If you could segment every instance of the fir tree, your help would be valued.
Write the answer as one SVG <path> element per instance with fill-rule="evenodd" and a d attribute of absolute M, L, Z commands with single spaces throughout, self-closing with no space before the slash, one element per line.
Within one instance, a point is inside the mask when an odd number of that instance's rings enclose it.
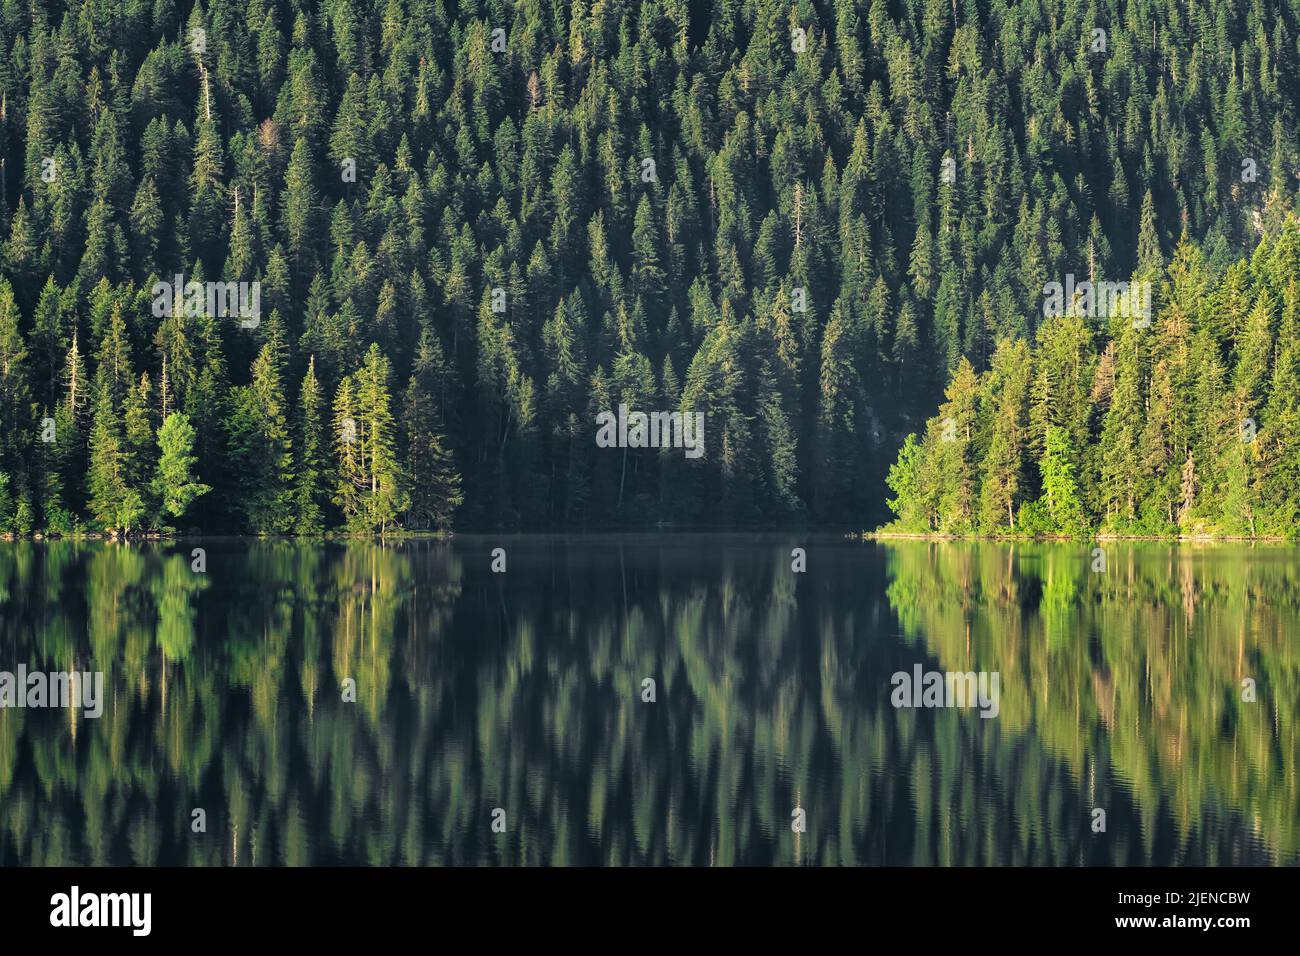
<path fill-rule="evenodd" d="M 325 505 L 328 499 L 328 454 L 323 416 L 323 394 L 316 377 L 314 355 L 310 360 L 300 388 L 294 448 L 296 452 L 295 468 L 296 478 L 293 501 L 296 518 L 294 530 L 301 534 L 316 534 L 323 530 L 325 523 Z"/>

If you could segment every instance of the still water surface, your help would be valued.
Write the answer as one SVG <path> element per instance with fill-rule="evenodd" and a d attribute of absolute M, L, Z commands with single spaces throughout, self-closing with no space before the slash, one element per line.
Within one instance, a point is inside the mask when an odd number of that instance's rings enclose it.
<path fill-rule="evenodd" d="M 75 710 L 0 709 L 0 863 L 257 865 L 762 864 L 1292 864 L 1300 862 L 1297 704 L 1300 699 L 1300 551 L 1288 547 L 1108 545 L 1105 573 L 1093 573 L 1092 544 L 882 543 L 776 535 L 486 536 L 393 542 L 171 541 L 128 546 L 95 542 L 0 543 L 0 669 L 104 671 L 106 704 L 98 720 Z M 998 672 L 1000 697 L 996 719 L 970 709 L 894 709 L 891 674 L 927 670 Z M 792 572 L 791 548 L 807 549 L 807 572 Z M 192 548 L 206 549 L 206 573 L 191 570 Z M 494 547 L 506 549 L 506 573 L 491 571 Z M 1243 701 L 1243 679 L 1255 681 L 1255 701 Z M 807 831 L 791 829 L 799 808 Z"/>

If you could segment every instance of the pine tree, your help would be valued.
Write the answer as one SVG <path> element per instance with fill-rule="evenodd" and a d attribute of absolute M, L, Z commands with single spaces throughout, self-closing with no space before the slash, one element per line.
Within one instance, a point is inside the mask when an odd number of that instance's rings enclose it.
<path fill-rule="evenodd" d="M 1087 530 L 1087 521 L 1076 478 L 1073 462 L 1074 454 L 1067 431 L 1057 426 L 1048 426 L 1043 453 L 1038 466 L 1042 479 L 1042 500 L 1051 519 L 1053 531 L 1077 536 Z"/>
<path fill-rule="evenodd" d="M 958 532 L 970 531 L 975 515 L 977 477 L 974 468 L 977 406 L 979 386 L 973 367 L 963 357 L 945 393 L 947 400 L 940 408 L 939 417 L 931 422 L 932 431 L 937 433 L 939 468 L 938 506 L 942 530 Z"/>
<path fill-rule="evenodd" d="M 863 504 L 858 496 L 862 486 L 864 438 L 862 434 L 863 399 L 853 360 L 856 344 L 846 302 L 839 301 L 834 306 L 823 333 L 821 349 L 815 456 L 823 465 L 817 472 L 814 488 L 814 509 L 817 517 L 829 522 L 856 514 Z"/>
<path fill-rule="evenodd" d="M 158 432 L 158 464 L 152 487 L 153 492 L 159 501 L 162 520 L 182 518 L 196 498 L 211 490 L 209 486 L 197 481 L 194 471 L 197 459 L 193 452 L 196 433 L 184 414 L 174 413 L 169 415 Z"/>
<path fill-rule="evenodd" d="M 27 366 L 27 351 L 19 326 L 19 312 L 10 283 L 0 276 L 0 468 L 10 475 L 12 492 L 20 491 L 14 477 L 23 464 L 25 450 L 29 443 L 22 437 L 31 435 L 33 422 Z"/>
<path fill-rule="evenodd" d="M 123 409 L 124 466 L 126 474 L 132 476 L 152 475 L 154 469 L 155 431 L 152 402 L 152 386 L 147 373 L 142 373 L 137 385 L 128 392 Z M 147 513 L 151 513 L 153 508 L 147 483 L 140 483 L 137 478 L 137 488 L 141 495 Z"/>
<path fill-rule="evenodd" d="M 94 412 L 94 422 L 90 437 L 89 469 L 87 475 L 87 494 L 90 513 L 99 526 L 108 531 L 128 534 L 139 525 L 145 514 L 145 504 L 140 494 L 131 484 L 127 471 L 128 463 L 120 418 L 114 406 L 109 376 L 102 376 Z"/>
<path fill-rule="evenodd" d="M 1002 340 L 994 357 L 991 378 L 990 398 L 994 409 L 992 432 L 982 465 L 983 478 L 980 495 L 980 525 L 988 530 L 997 531 L 1005 527 L 1014 530 L 1016 509 L 1021 500 L 1024 463 L 1026 409 L 1031 371 L 1030 354 L 1026 343 Z"/>
<path fill-rule="evenodd" d="M 314 355 L 310 360 L 300 388 L 294 447 L 296 452 L 295 469 L 297 479 L 293 499 L 296 518 L 294 529 L 298 534 L 317 534 L 325 527 L 325 505 L 328 499 L 328 452 L 325 440 L 325 427 L 323 419 L 323 394 L 316 377 Z"/>
<path fill-rule="evenodd" d="M 333 404 L 333 442 L 335 457 L 335 489 L 331 499 L 339 509 L 348 528 L 360 526 L 365 521 L 363 492 L 367 484 L 363 450 L 361 446 L 353 376 L 347 376 L 339 384 Z"/>
<path fill-rule="evenodd" d="M 253 364 L 251 385 L 235 388 L 230 416 L 227 422 L 228 448 L 239 479 L 239 497 L 247 528 L 254 533 L 281 533 L 290 531 L 295 526 L 293 453 L 287 412 L 284 404 L 282 380 L 275 358 L 274 344 L 269 343 L 263 346 Z"/>
<path fill-rule="evenodd" d="M 367 352 L 364 365 L 340 387 L 335 403 L 335 428 L 339 478 L 334 501 L 342 510 L 352 530 L 384 532 L 407 507 L 409 502 L 396 456 L 396 437 L 389 390 L 390 365 L 375 344 Z"/>
<path fill-rule="evenodd" d="M 1101 472 L 1099 478 L 1100 507 L 1104 514 L 1103 527 L 1116 530 L 1130 527 L 1136 518 L 1139 493 L 1138 483 L 1141 466 L 1139 443 L 1142 429 L 1143 392 L 1140 331 L 1129 329 L 1118 341 L 1115 383 L 1101 433 Z"/>
<path fill-rule="evenodd" d="M 406 474 L 409 490 L 409 498 L 407 528 L 449 530 L 456 511 L 464 503 L 460 478 L 442 432 L 435 405 L 418 371 L 411 378 L 404 398 L 402 420 L 405 428 Z"/>

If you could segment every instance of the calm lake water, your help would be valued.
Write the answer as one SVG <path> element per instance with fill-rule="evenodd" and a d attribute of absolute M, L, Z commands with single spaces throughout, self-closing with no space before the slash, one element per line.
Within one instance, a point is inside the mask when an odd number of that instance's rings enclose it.
<path fill-rule="evenodd" d="M 1106 545 L 1106 571 L 1093 573 L 1092 544 L 863 543 L 836 538 L 769 535 L 643 535 L 314 543 L 206 539 L 141 544 L 0 542 L 0 669 L 103 671 L 105 703 L 97 720 L 77 710 L 0 709 L 0 864 L 21 864 L 714 864 L 1296 864 L 1300 859 L 1297 704 L 1300 699 L 1300 551 L 1288 547 Z M 890 675 L 921 669 L 999 673 L 999 714 L 982 720 L 977 709 L 895 709 Z M 806 548 L 807 572 L 792 572 L 791 548 Z M 192 571 L 192 548 L 206 549 L 206 573 Z M 506 573 L 491 571 L 494 547 L 506 549 Z M 1243 701 L 1242 679 L 1255 680 L 1255 701 Z M 1094 807 L 1105 811 L 1105 832 L 1094 832 Z"/>

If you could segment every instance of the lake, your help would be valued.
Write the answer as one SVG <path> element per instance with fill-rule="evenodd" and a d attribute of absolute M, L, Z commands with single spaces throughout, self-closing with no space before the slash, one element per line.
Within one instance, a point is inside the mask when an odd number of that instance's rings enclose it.
<path fill-rule="evenodd" d="M 0 708 L 0 864 L 363 865 L 971 865 L 1296 864 L 1300 859 L 1297 705 L 1300 700 L 1300 550 L 1284 546 L 1104 543 L 1104 563 L 1087 543 L 861 542 L 827 535 L 511 536 L 340 542 L 216 539 L 145 542 L 0 542 L 0 670 L 103 672 L 102 715 L 75 708 Z M 997 674 L 997 715 L 969 706 L 899 706 L 895 674 Z"/>

